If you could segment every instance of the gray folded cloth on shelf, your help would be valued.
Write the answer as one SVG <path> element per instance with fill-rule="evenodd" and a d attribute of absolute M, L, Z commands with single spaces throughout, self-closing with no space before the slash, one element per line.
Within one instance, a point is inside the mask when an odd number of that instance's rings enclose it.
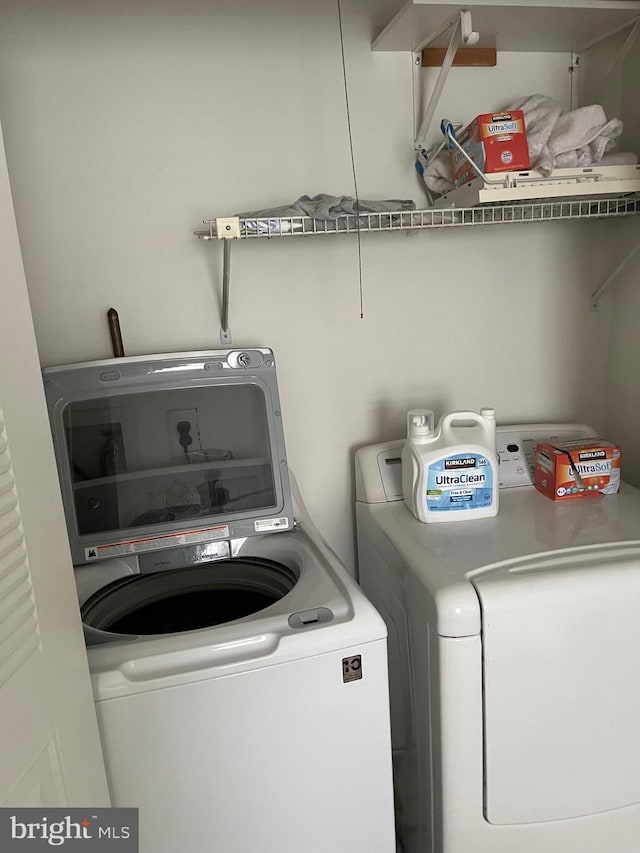
<path fill-rule="evenodd" d="M 326 194 L 319 194 L 312 197 L 305 195 L 300 197 L 293 203 L 271 208 L 237 214 L 238 218 L 245 219 L 296 217 L 308 217 L 320 220 L 334 220 L 344 216 L 373 213 L 379 213 L 397 211 L 414 210 L 416 206 L 412 200 L 386 200 L 376 201 L 352 198 L 347 196 L 334 196 Z"/>

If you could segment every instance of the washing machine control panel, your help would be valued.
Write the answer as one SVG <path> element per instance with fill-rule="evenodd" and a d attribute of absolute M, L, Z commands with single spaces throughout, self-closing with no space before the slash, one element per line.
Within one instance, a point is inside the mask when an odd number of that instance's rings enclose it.
<path fill-rule="evenodd" d="M 532 486 L 534 482 L 536 444 L 540 442 L 567 440 L 573 438 L 595 437 L 596 433 L 589 425 L 569 423 L 524 424 L 502 425 L 496 426 L 496 442 L 499 459 L 500 489 L 522 486 Z M 402 485 L 401 454 L 404 441 L 401 439 L 359 449 L 356 455 L 356 499 L 368 503 L 377 503 L 403 500 Z"/>
<path fill-rule="evenodd" d="M 536 445 L 541 442 L 562 441 L 575 438 L 588 438 L 596 435 L 595 431 L 589 426 L 578 424 L 541 424 L 526 424 L 498 426 L 496 430 L 496 441 L 499 460 L 500 489 L 520 486 L 533 485 L 535 477 L 535 457 Z"/>

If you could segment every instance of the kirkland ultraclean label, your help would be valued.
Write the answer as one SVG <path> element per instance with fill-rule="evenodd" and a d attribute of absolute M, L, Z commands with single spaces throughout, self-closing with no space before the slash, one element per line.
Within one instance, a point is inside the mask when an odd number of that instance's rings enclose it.
<path fill-rule="evenodd" d="M 453 512 L 464 510 L 485 508 L 491 504 L 493 497 L 494 484 L 493 469 L 487 457 L 477 454 L 459 454 L 439 459 L 428 467 L 426 490 L 427 508 L 429 512 Z"/>

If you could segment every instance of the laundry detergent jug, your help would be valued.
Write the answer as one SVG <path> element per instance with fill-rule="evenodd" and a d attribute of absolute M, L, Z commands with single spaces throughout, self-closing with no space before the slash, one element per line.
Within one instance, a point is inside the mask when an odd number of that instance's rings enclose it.
<path fill-rule="evenodd" d="M 453 412 L 443 417 L 435 430 L 433 412 L 425 409 L 409 411 L 407 417 L 407 435 L 402 452 L 402 483 L 405 503 L 417 519 L 424 523 L 468 520 L 494 516 L 498 513 L 499 495 L 499 482 L 495 427 L 495 409 L 483 408 L 479 413 L 468 411 Z"/>

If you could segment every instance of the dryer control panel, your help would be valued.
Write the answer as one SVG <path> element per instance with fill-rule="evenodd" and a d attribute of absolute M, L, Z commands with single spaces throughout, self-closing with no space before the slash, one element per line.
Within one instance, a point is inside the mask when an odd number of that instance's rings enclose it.
<path fill-rule="evenodd" d="M 533 485 L 535 477 L 535 455 L 536 445 L 541 442 L 563 441 L 575 438 L 586 438 L 593 437 L 597 434 L 591 427 L 581 424 L 522 424 L 497 426 L 496 431 L 496 441 L 499 460 L 500 488 L 509 488 L 519 486 Z"/>
<path fill-rule="evenodd" d="M 587 438 L 596 436 L 596 431 L 591 427 L 583 424 L 563 423 L 531 423 L 527 424 L 497 425 L 496 430 L 496 442 L 499 459 L 500 489 L 533 485 L 534 479 L 536 445 L 540 442 L 567 440 L 573 438 Z M 403 500 L 402 484 L 401 453 L 404 440 L 397 440 L 361 448 L 356 455 L 356 499 L 368 503 L 376 503 Z"/>

